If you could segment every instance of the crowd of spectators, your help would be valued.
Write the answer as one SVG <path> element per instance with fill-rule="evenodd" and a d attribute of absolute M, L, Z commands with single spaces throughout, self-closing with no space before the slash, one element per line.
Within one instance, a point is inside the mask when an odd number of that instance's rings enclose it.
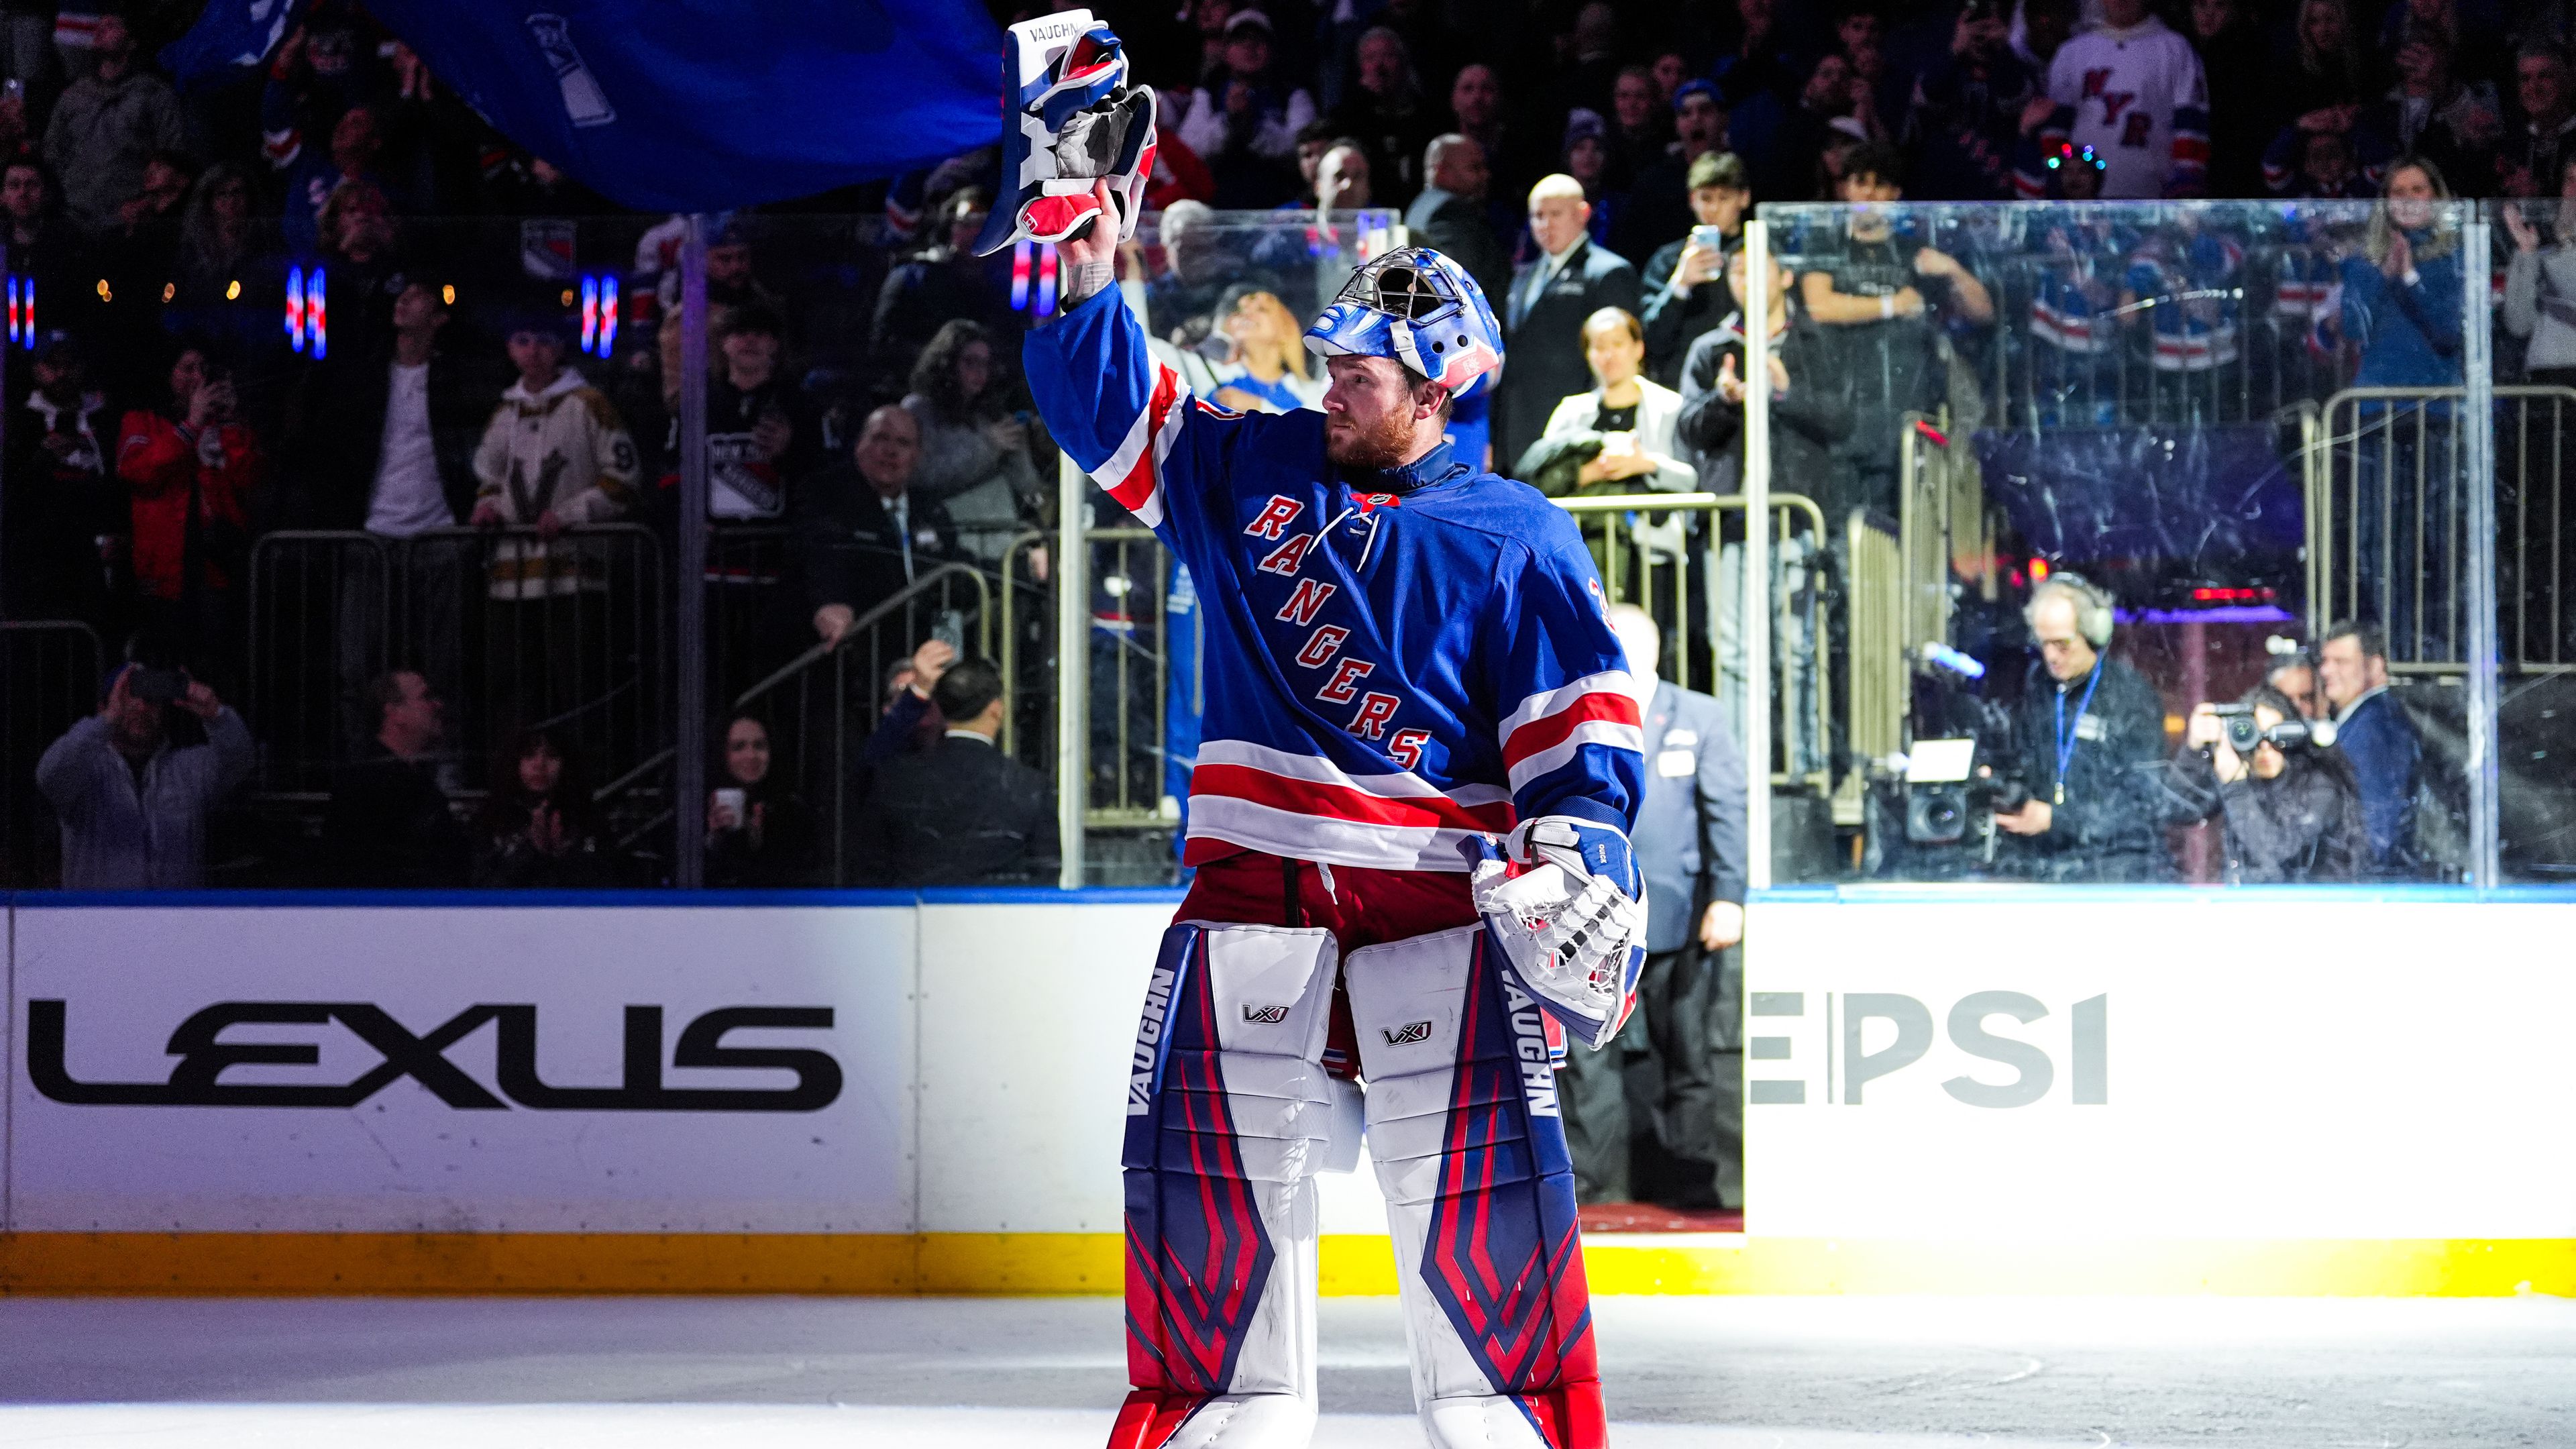
<path fill-rule="evenodd" d="M 349 789 L 321 824 L 330 869 L 383 881 L 566 883 L 653 878 L 578 795 L 610 771 L 573 720 L 599 697 L 595 660 L 628 645 L 602 619 L 603 565 L 577 540 L 607 523 L 678 534 L 681 218 L 627 212 L 501 136 L 358 6 L 322 0 L 258 73 L 183 95 L 152 64 L 187 6 L 56 10 L 55 42 L 0 55 L 0 200 L 11 285 L 0 614 L 87 624 L 112 663 L 174 658 L 210 697 L 249 698 L 245 587 L 253 541 L 283 529 L 361 534 L 402 560 L 384 588 L 344 586 L 329 633 Z M 1506 327 L 1511 361 L 1487 426 L 1491 463 L 1555 490 L 1726 487 L 1741 461 L 1743 222 L 1765 201 L 2384 197 L 2368 237 L 2294 290 L 2364 360 L 2362 381 L 2414 387 L 2457 377 L 2457 242 L 2431 209 L 2447 196 L 2558 196 L 2576 151 L 2567 8 L 2442 1 L 1850 0 L 1826 7 L 1268 0 L 1100 7 L 1162 99 L 1155 264 L 1142 304 L 1224 406 L 1315 407 L 1321 383 L 1294 334 L 1329 289 L 1330 222 L 1242 256 L 1210 219 L 1222 210 L 1387 208 L 1480 279 Z M 707 250 L 709 512 L 773 551 L 707 573 L 743 602 L 718 634 L 719 699 L 815 645 L 848 649 L 872 609 L 944 563 L 999 569 L 1013 536 L 1051 523 L 1054 449 L 1025 407 L 1015 338 L 1053 305 L 1049 258 L 976 255 L 998 152 L 987 146 L 907 177 L 717 219 Z M 2233 304 L 2130 308 L 2158 287 L 2216 296 L 2244 250 L 2187 223 L 2072 222 L 1996 245 L 2044 264 L 2009 296 L 1962 229 L 1935 236 L 1877 211 L 1816 235 L 1786 229 L 1768 329 L 1774 448 L 1830 513 L 1891 503 L 1897 416 L 1932 397 L 1980 329 L 2027 332 L 2073 374 L 2102 368 L 2114 333 L 2162 360 L 2232 357 Z M 890 801 L 797 799 L 757 765 L 800 718 L 730 719 L 707 813 L 724 873 L 741 882 L 815 878 L 828 819 L 902 817 Z M 2506 330 L 2556 366 L 2565 227 L 2539 224 L 2507 277 Z M 451 804 L 455 838 L 419 825 L 398 861 L 350 838 L 429 803 Z M 955 780 L 979 779 L 964 737 L 926 732 Z M 918 622 L 879 621 L 870 657 L 908 656 Z M 394 660 L 370 652 L 389 614 L 404 621 Z"/>

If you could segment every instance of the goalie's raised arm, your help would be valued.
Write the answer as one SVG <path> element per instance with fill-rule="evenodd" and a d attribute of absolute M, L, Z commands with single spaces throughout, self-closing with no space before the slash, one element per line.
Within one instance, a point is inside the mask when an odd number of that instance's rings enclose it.
<path fill-rule="evenodd" d="M 1100 210 L 1081 230 L 1057 244 L 1060 285 L 1068 309 L 1115 284 L 1116 254 L 1121 244 L 1119 229 L 1102 223 L 1101 217 L 1116 217 L 1116 201 L 1106 179 L 1096 183 L 1093 199 Z"/>
<path fill-rule="evenodd" d="M 1024 369 L 1038 413 L 1063 451 L 1116 502 L 1178 551 L 1182 547 L 1175 532 L 1201 515 L 1200 496 L 1221 482 L 1224 433 L 1252 421 L 1200 405 L 1175 369 L 1154 357 L 1142 326 L 1113 284 L 1119 234 L 1105 209 L 1085 233 L 1057 243 L 1072 302 L 1056 317 L 1028 334 L 1023 344 Z M 1107 207 L 1115 194 L 1104 182 L 1094 195 Z"/>

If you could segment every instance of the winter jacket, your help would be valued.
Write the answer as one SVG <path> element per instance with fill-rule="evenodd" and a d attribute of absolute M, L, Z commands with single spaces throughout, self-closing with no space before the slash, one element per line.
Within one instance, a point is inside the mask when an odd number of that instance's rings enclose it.
<path fill-rule="evenodd" d="M 2162 700 L 2143 676 L 2125 662 L 2103 656 L 2096 686 L 2088 675 L 2063 686 L 2034 663 L 2015 714 L 2014 754 L 2031 799 L 2051 804 L 2052 828 L 2034 837 L 2006 837 L 2017 869 L 2029 878 L 2067 882 L 2148 882 L 2168 879 L 2172 867 L 2162 834 L 2171 811 L 2163 787 L 2165 744 Z M 2059 760 L 2064 759 L 2062 798 Z"/>
<path fill-rule="evenodd" d="M 260 483 L 266 462 L 255 433 L 237 421 L 200 432 L 161 414 L 136 410 L 124 416 L 116 468 L 130 496 L 135 586 L 144 597 L 175 602 L 187 597 L 191 566 L 202 570 L 199 581 L 206 589 L 227 590 L 247 536 L 252 491 Z"/>
<path fill-rule="evenodd" d="M 1847 500 L 1839 499 L 1833 451 L 1855 425 L 1845 374 L 1835 364 L 1835 348 L 1792 299 L 1790 326 L 1771 344 L 1791 382 L 1788 391 L 1771 399 L 1772 492 L 1809 495 L 1825 510 L 1828 533 L 1838 534 Z M 1733 356 L 1738 378 L 1747 376 L 1742 316 L 1737 313 L 1693 344 L 1682 372 L 1683 407 L 1677 426 L 1677 438 L 1694 454 L 1703 487 L 1722 494 L 1742 489 L 1744 403 L 1728 403 L 1717 386 L 1725 358 Z"/>
<path fill-rule="evenodd" d="M 2209 755 L 2197 749 L 2184 749 L 2169 764 L 2167 782 L 2179 821 L 2197 821 L 2223 814 L 2226 880 L 2233 885 L 2351 881 L 2366 859 L 2367 840 L 2355 784 L 2340 760 L 2294 759 L 2282 775 L 2266 780 L 2248 776 L 2222 784 Z"/>
<path fill-rule="evenodd" d="M 1552 496 L 1579 491 L 1608 493 L 1679 492 L 1693 489 L 1697 477 L 1674 433 L 1681 406 L 1680 395 L 1648 379 L 1640 378 L 1633 434 L 1639 451 L 1669 460 L 1650 474 L 1597 483 L 1579 489 L 1572 483 L 1582 463 L 1598 456 L 1604 435 L 1596 427 L 1603 399 L 1601 388 L 1563 398 L 1551 414 L 1540 439 L 1525 450 L 1513 473 Z M 1551 444 L 1568 445 L 1574 456 L 1565 456 Z"/>

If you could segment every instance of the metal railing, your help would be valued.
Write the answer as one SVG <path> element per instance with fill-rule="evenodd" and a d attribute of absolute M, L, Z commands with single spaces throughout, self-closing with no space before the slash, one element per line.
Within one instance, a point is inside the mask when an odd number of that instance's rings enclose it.
<path fill-rule="evenodd" d="M 837 645 L 819 642 L 733 697 L 728 714 L 756 713 L 765 718 L 772 741 L 772 773 L 781 772 L 829 824 L 827 843 L 831 884 L 850 882 L 851 777 L 857 751 L 879 720 L 885 702 L 879 693 L 895 662 L 908 656 L 942 619 L 952 617 L 973 632 L 974 648 L 960 653 L 991 654 L 992 588 L 982 568 L 957 561 L 924 572 L 905 588 L 855 617 Z M 864 728 L 853 739 L 852 716 L 856 715 Z"/>
<path fill-rule="evenodd" d="M 35 786 L 34 770 L 44 751 L 79 720 L 97 712 L 106 655 L 97 634 L 89 625 L 75 621 L 32 620 L 0 622 L 0 771 L 0 885 L 15 887 L 51 884 L 58 850 L 53 817 Z"/>
<path fill-rule="evenodd" d="M 2312 421 L 2303 417 L 2309 632 L 2319 637 L 2334 621 L 2357 618 L 2375 622 L 2386 634 L 2391 672 L 2432 676 L 2463 676 L 2470 665 L 2469 515 L 2460 413 L 2466 388 L 2348 388 L 2332 396 Z M 2564 471 L 2576 427 L 2576 389 L 2559 386 L 2498 385 L 2497 425 L 2499 597 L 2509 612 L 2503 621 L 2501 665 L 2517 675 L 2576 671 L 2567 595 L 2576 581 Z"/>
<path fill-rule="evenodd" d="M 1850 690 L 1846 703 L 1847 758 L 1878 760 L 1905 751 L 1913 653 L 1927 642 L 1949 642 L 1957 602 L 1967 589 L 1990 602 L 1997 597 L 1995 517 L 1984 492 L 1980 462 L 1949 432 L 1946 415 L 1909 413 L 1900 420 L 1898 517 L 1858 510 L 1846 520 Z M 1857 770 L 1841 776 L 1835 823 L 1849 826 L 1863 823 L 1862 778 Z"/>
<path fill-rule="evenodd" d="M 375 727 L 363 692 L 368 681 L 390 669 L 419 671 L 447 704 L 450 746 L 464 757 L 470 781 L 497 733 L 513 728 L 556 728 L 569 734 L 601 777 L 629 771 L 668 744 L 668 583 L 659 540 L 641 524 L 613 523 L 566 530 L 549 541 L 530 528 L 435 530 L 402 540 L 354 531 L 281 531 L 260 537 L 250 555 L 247 717 L 263 741 L 262 793 L 319 797 L 333 771 Z"/>
<path fill-rule="evenodd" d="M 2576 510 L 2569 507 L 2570 466 L 2576 453 L 2576 389 L 2554 386 L 2500 386 L 2495 446 L 2500 500 L 2498 597 L 2511 612 L 2502 621 L 2501 658 L 2508 669 L 2521 674 L 2576 672 L 2576 614 L 2569 610 L 2569 594 L 2576 586 Z"/>
<path fill-rule="evenodd" d="M 1163 812 L 1169 693 L 1172 670 L 1170 600 L 1174 561 L 1150 530 L 1136 526 L 1090 529 L 1085 536 L 1090 550 L 1091 626 L 1085 657 L 1090 673 L 1087 732 L 1091 747 L 1085 758 L 1086 824 L 1100 828 L 1137 827 L 1169 819 Z M 1105 774 L 1101 757 L 1105 746 L 1109 762 Z"/>
<path fill-rule="evenodd" d="M 1906 749 L 1905 728 L 1911 701 L 1908 649 L 1921 640 L 1908 629 L 1907 608 L 1913 594 L 1908 590 L 1900 523 L 1875 512 L 1855 511 L 1847 520 L 1849 655 L 1848 749 L 1852 755 L 1883 759 Z M 1863 823 L 1861 772 L 1847 773 L 1835 804 L 1835 824 L 1849 826 Z"/>
<path fill-rule="evenodd" d="M 1740 646 L 1729 636 L 1736 593 L 1725 560 L 1735 549 L 1724 537 L 1743 530 L 1748 503 L 1741 494 L 1659 493 L 1553 499 L 1576 520 L 1603 569 L 1605 594 L 1611 601 L 1642 606 L 1674 634 L 1661 671 L 1676 683 L 1738 703 L 1745 690 Z M 1773 784 L 1829 788 L 1831 763 L 1819 745 L 1830 733 L 1831 658 L 1820 599 L 1815 627 L 1792 630 L 1810 636 L 1813 688 L 1796 685 L 1797 671 L 1779 671 L 1770 706 L 1778 765 L 1772 772 Z M 1773 616 L 1763 626 L 1780 630 L 1781 614 L 1806 610 L 1808 595 L 1783 561 L 1793 540 L 1805 541 L 1804 556 L 1813 557 L 1829 541 L 1821 508 L 1806 496 L 1776 491 L 1770 495 Z"/>
<path fill-rule="evenodd" d="M 1945 416 L 1910 413 L 1901 418 L 1899 523 L 1901 638 L 1914 643 L 1948 639 L 1954 604 L 1954 584 L 1973 584 L 1985 599 L 1995 597 L 1995 531 L 1992 512 L 1986 505 L 1981 468 L 1972 450 L 1955 446 Z"/>

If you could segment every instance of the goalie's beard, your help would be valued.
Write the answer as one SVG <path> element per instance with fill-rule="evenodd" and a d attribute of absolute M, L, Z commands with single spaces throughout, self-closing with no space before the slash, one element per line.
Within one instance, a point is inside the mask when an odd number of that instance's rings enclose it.
<path fill-rule="evenodd" d="M 1327 422 L 1327 460 L 1340 467 L 1356 470 L 1393 470 L 1409 462 L 1414 440 L 1413 422 L 1409 409 L 1389 411 L 1364 428 L 1346 413 Z"/>

